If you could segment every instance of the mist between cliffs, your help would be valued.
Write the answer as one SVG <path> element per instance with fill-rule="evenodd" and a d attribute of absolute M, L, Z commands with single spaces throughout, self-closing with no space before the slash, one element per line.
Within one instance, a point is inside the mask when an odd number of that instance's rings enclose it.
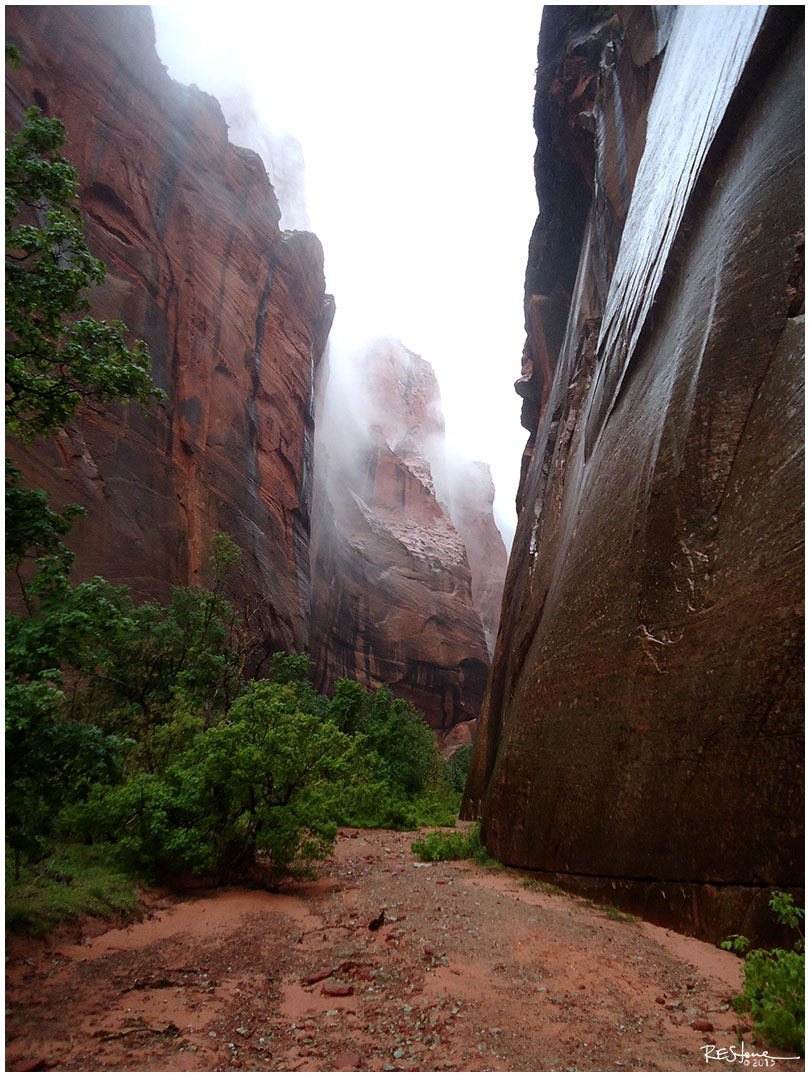
<path fill-rule="evenodd" d="M 339 264 L 335 286 L 330 277 L 330 242 L 315 228 L 324 244 L 327 287 L 335 291 L 336 315 L 324 357 L 315 356 L 313 489 L 309 555 L 312 587 L 309 650 L 315 662 L 320 689 L 331 690 L 341 675 L 359 678 L 364 684 L 390 684 L 396 693 L 415 703 L 443 741 L 456 726 L 452 740 L 471 740 L 494 647 L 515 513 L 503 485 L 515 484 L 523 437 L 510 376 L 518 343 L 503 345 L 504 388 L 514 412 L 502 451 L 500 508 L 494 512 L 495 488 L 489 464 L 464 451 L 463 438 L 449 439 L 438 378 L 431 363 L 399 338 L 398 322 L 419 326 L 419 313 L 399 317 L 396 305 L 414 304 L 413 297 L 403 293 L 401 265 L 413 256 L 397 248 L 397 185 L 431 166 L 429 159 L 388 161 L 397 169 L 382 217 L 355 221 L 355 256 L 334 259 Z M 180 37 L 169 13 L 155 8 L 158 52 L 174 78 L 196 82 L 215 94 L 227 122 L 230 143 L 257 151 L 270 178 L 280 208 L 280 228 L 309 231 L 314 222 L 308 208 L 307 146 L 286 128 L 283 97 L 274 109 L 241 80 L 250 77 L 223 47 L 207 60 Z M 437 358 L 459 361 L 455 354 L 464 347 L 464 335 L 455 340 L 452 325 L 458 323 L 457 287 L 468 290 L 467 303 L 473 300 L 474 288 L 450 280 L 431 302 L 433 317 L 451 324 L 450 333 L 432 339 L 447 342 Z M 499 424 L 498 408 L 491 408 L 491 423 L 475 419 L 488 398 L 471 376 L 448 378 L 452 391 L 465 381 L 477 398 L 473 415 L 464 420 L 479 424 L 480 455 L 489 452 Z M 449 237 L 437 236 L 437 250 L 425 252 L 423 289 L 431 284 L 431 263 L 454 257 L 446 250 Z M 382 255 L 363 236 L 370 230 L 393 234 Z M 330 176 L 356 167 L 347 153 L 330 162 Z M 364 137 L 371 143 L 380 134 L 372 124 Z M 491 332 L 484 317 L 478 332 L 485 339 Z M 441 202 L 441 187 L 434 176 L 431 181 Z M 515 310 L 514 331 L 520 331 L 519 313 Z M 519 282 L 510 282 L 519 299 Z"/>
<path fill-rule="evenodd" d="M 323 244 L 327 287 L 337 298 L 331 368 L 341 368 L 364 339 L 391 335 L 432 364 L 441 387 L 448 442 L 460 455 L 489 463 L 495 484 L 494 516 L 508 548 L 515 528 L 515 497 L 525 437 L 512 384 L 524 340 L 522 298 L 527 241 L 537 212 L 531 164 L 535 148 L 531 112 L 540 7 L 518 0 L 507 7 L 480 5 L 472 19 L 466 5 L 450 0 L 440 5 L 418 1 L 404 11 L 360 0 L 338 5 L 312 2 L 273 5 L 264 21 L 238 7 L 228 19 L 208 9 L 154 8 L 158 52 L 175 80 L 197 84 L 221 102 L 233 144 L 252 148 L 261 154 L 282 210 L 281 228 L 314 230 Z"/>

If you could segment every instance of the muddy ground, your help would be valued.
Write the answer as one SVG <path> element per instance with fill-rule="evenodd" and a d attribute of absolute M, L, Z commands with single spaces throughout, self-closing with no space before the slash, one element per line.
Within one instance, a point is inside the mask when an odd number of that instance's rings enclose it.
<path fill-rule="evenodd" d="M 415 834 L 382 831 L 343 831 L 317 883 L 291 885 L 281 894 L 234 889 L 178 897 L 150 892 L 144 921 L 115 930 L 96 925 L 38 944 L 16 941 L 7 945 L 7 1069 L 12 1070 L 331 1071 L 745 1070 L 756 1063 L 729 1062 L 730 1049 L 751 1041 L 750 1030 L 728 1005 L 740 987 L 741 962 L 732 954 L 645 923 L 621 920 L 576 898 L 526 886 L 519 873 L 487 869 L 468 862 L 422 865 L 409 849 Z M 726 1060 L 705 1058 L 709 1044 L 726 1053 Z M 801 1061 L 768 1066 L 773 1071 L 804 1068 Z"/>

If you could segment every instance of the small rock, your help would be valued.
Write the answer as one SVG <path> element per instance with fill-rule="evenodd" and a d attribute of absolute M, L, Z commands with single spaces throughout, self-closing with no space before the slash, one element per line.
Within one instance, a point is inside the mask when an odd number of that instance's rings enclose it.
<path fill-rule="evenodd" d="M 664 1005 L 666 1000 L 664 996 L 659 995 L 655 998 L 655 1002 L 660 1005 Z"/>
<path fill-rule="evenodd" d="M 333 966 L 325 967 L 303 978 L 301 982 L 305 985 L 312 985 L 330 977 L 333 971 Z"/>
<path fill-rule="evenodd" d="M 343 997 L 353 994 L 353 989 L 352 985 L 333 979 L 328 979 L 323 982 L 321 989 L 321 994 L 332 997 Z"/>
<path fill-rule="evenodd" d="M 693 1022 L 691 1027 L 697 1031 L 708 1033 L 714 1032 L 714 1027 L 712 1023 L 704 1020 L 698 1020 Z"/>
<path fill-rule="evenodd" d="M 393 1057 L 398 1059 L 403 1057 L 405 1053 L 404 1048 L 399 1047 L 393 1051 Z"/>
<path fill-rule="evenodd" d="M 249 1036 L 251 1033 L 249 1029 L 243 1026 L 241 1026 L 235 1030 L 237 1033 L 243 1036 Z"/>

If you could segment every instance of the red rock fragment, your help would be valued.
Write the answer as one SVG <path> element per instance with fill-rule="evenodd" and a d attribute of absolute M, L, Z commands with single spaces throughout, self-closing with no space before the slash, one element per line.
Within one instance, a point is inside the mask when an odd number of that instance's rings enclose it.
<path fill-rule="evenodd" d="M 324 982 L 321 988 L 321 994 L 332 997 L 342 997 L 351 995 L 353 992 L 353 987 L 349 984 L 337 980 L 331 979 Z"/>
<path fill-rule="evenodd" d="M 692 1023 L 692 1028 L 697 1031 L 709 1033 L 714 1032 L 714 1026 L 710 1021 L 698 1020 Z"/>
<path fill-rule="evenodd" d="M 302 979 L 302 984 L 307 985 L 311 985 L 319 982 L 329 977 L 333 971 L 333 967 L 329 966 L 330 967 L 325 967 L 314 973 Z"/>

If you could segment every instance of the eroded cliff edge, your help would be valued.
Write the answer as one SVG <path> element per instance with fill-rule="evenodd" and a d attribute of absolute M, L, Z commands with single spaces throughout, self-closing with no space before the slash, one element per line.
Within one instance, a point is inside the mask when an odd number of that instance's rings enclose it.
<path fill-rule="evenodd" d="M 645 915 L 718 939 L 734 929 L 755 936 L 767 931 L 761 898 L 769 886 L 800 887 L 803 879 L 803 29 L 801 8 L 545 8 L 541 30 L 536 109 L 539 218 L 532 238 L 526 284 L 527 342 L 519 385 L 529 437 L 519 498 L 520 516 L 506 580 L 504 612 L 463 811 L 480 813 L 487 848 L 505 863 L 544 871 Z"/>
<path fill-rule="evenodd" d="M 325 295 L 322 250 L 314 234 L 280 231 L 277 200 L 258 155 L 230 145 L 221 108 L 209 94 L 172 82 L 158 59 L 149 7 L 7 7 L 6 38 L 18 45 L 24 62 L 7 74 L 7 125 L 15 130 L 30 103 L 64 120 L 69 135 L 65 154 L 80 171 L 82 207 L 90 249 L 107 264 L 106 284 L 91 297 L 95 316 L 121 319 L 150 346 L 155 381 L 168 392 L 168 403 L 146 415 L 135 406 L 84 414 L 52 443 L 37 443 L 20 459 L 28 481 L 49 491 L 56 506 L 76 501 L 88 508 L 88 519 L 75 524 L 71 536 L 79 578 L 93 573 L 132 587 L 136 597 L 166 599 L 173 584 L 202 583 L 212 532 L 227 531 L 244 551 L 248 595 L 242 596 L 262 619 L 267 649 L 305 649 L 309 630 L 309 550 L 314 369 L 322 354 L 333 315 L 332 297 Z"/>

